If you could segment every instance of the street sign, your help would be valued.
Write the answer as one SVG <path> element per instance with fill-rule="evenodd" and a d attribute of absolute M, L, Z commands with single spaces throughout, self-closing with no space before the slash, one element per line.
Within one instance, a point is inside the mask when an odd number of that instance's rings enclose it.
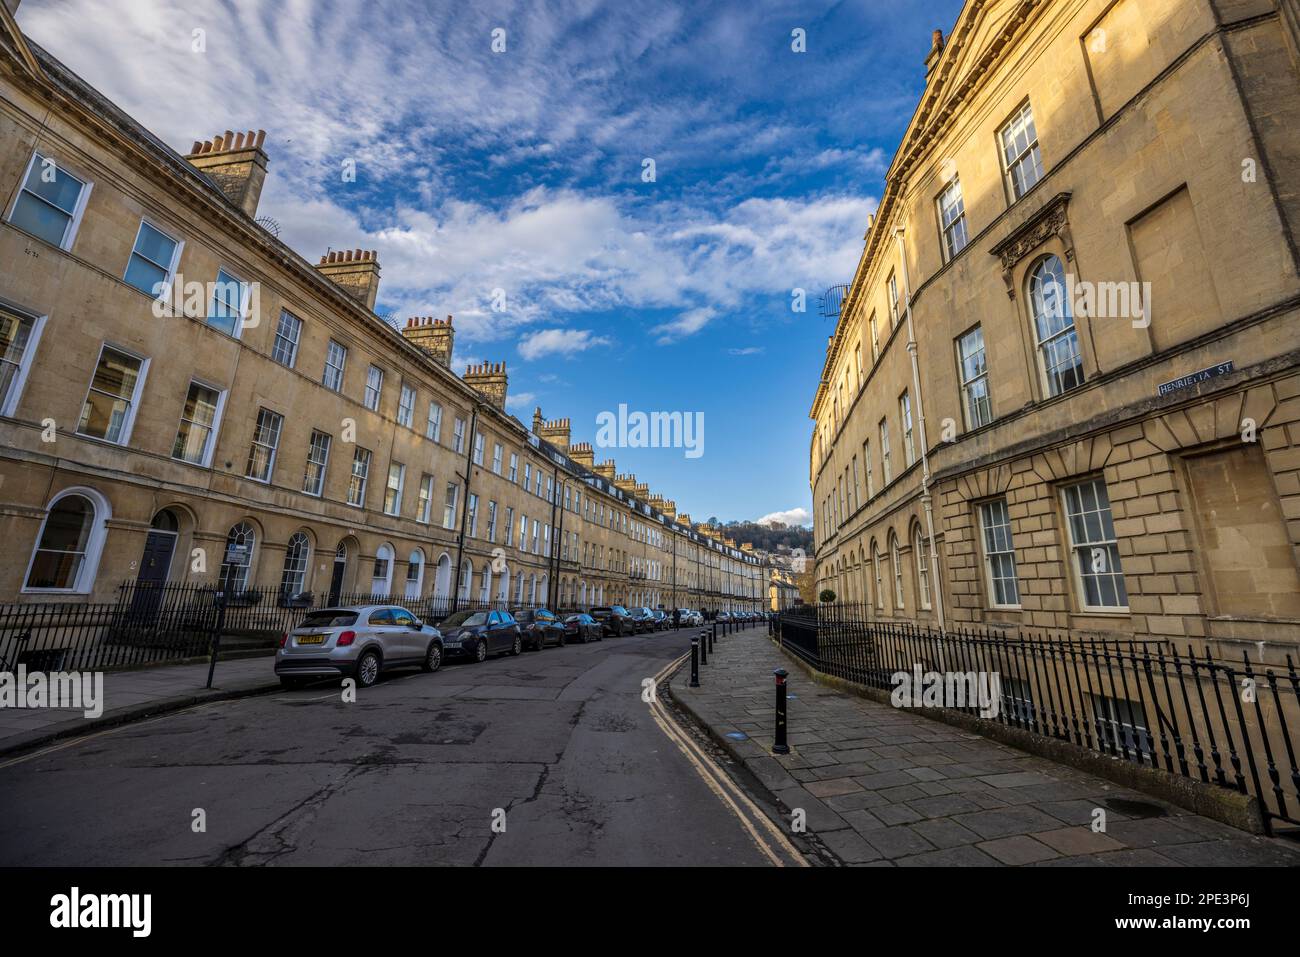
<path fill-rule="evenodd" d="M 1164 396 L 1172 392 L 1193 386 L 1207 380 L 1234 371 L 1234 363 L 1232 359 L 1158 385 L 1157 392 L 1158 396 Z"/>

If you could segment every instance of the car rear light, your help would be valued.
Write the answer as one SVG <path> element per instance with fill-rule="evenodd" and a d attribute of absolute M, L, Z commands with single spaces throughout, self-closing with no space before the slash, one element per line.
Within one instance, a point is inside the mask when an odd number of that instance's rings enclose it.
<path fill-rule="evenodd" d="M 349 646 L 353 644 L 357 634 L 353 631 L 349 630 L 341 633 L 336 644 L 337 647 Z"/>
<path fill-rule="evenodd" d="M 283 632 L 279 644 L 280 649 L 286 647 L 288 636 L 288 632 Z"/>

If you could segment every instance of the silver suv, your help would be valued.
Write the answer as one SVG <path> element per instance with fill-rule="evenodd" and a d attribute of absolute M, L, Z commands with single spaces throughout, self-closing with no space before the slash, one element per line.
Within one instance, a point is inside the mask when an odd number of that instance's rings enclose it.
<path fill-rule="evenodd" d="M 423 624 L 404 608 L 388 605 L 359 605 L 310 611 L 298 627 L 283 636 L 275 659 L 275 672 L 285 687 L 295 687 L 301 680 L 325 677 L 354 677 L 359 687 L 371 687 L 382 671 L 403 667 L 420 666 L 427 672 L 438 671 L 443 659 L 443 641 L 438 629 Z"/>

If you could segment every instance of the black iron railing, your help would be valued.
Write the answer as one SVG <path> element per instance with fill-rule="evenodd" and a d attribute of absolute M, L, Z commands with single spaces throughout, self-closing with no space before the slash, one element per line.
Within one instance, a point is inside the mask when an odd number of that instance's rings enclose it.
<path fill-rule="evenodd" d="M 1208 652 L 1159 640 L 1107 640 L 1058 634 L 965 630 L 943 632 L 871 618 L 870 607 L 840 604 L 785 610 L 774 630 L 785 648 L 821 672 L 874 688 L 894 690 L 907 677 L 938 675 L 948 691 L 966 693 L 962 702 L 943 696 L 945 706 L 1043 736 L 1064 740 L 1103 754 L 1256 796 L 1268 820 L 1300 825 L 1300 775 L 1296 736 L 1300 731 L 1300 679 L 1291 654 L 1276 668 L 1251 663 L 1244 653 L 1241 662 L 1212 659 Z M 974 683 L 996 675 L 996 707 L 991 709 L 973 699 Z"/>
<path fill-rule="evenodd" d="M 313 609 L 325 607 L 326 595 L 286 595 L 274 589 L 251 589 L 221 593 L 224 614 L 218 615 L 218 589 L 212 585 L 167 583 L 154 585 L 129 581 L 120 586 L 116 602 L 0 604 L 0 671 L 11 671 L 21 664 L 31 671 L 117 669 L 208 656 L 219 633 L 222 657 L 269 651 Z M 452 613 L 452 600 L 446 597 L 409 598 L 401 594 L 350 593 L 339 596 L 333 605 L 388 604 L 406 608 L 421 621 L 436 625 Z M 457 611 L 536 609 L 538 604 L 458 599 Z M 580 609 L 563 607 L 550 609 L 560 615 Z"/>

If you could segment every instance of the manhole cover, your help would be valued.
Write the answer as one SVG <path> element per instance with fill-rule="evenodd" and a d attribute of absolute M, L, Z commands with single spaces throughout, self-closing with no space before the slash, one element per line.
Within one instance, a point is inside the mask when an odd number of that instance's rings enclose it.
<path fill-rule="evenodd" d="M 1141 819 L 1167 816 L 1167 811 L 1163 807 L 1147 802 L 1126 799 L 1114 798 L 1104 802 L 1109 808 L 1130 817 Z"/>

